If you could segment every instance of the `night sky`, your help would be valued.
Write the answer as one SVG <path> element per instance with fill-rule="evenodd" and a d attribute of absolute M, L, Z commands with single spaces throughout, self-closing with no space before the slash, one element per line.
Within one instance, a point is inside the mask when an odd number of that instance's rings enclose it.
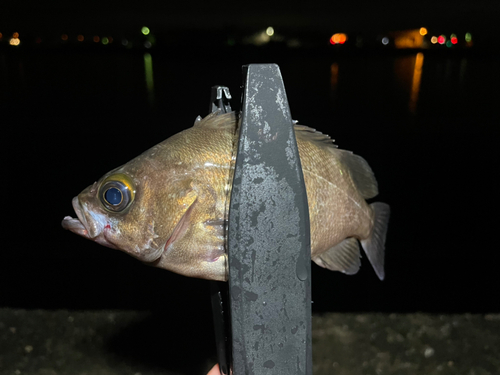
<path fill-rule="evenodd" d="M 472 29 L 476 32 L 486 33 L 494 29 L 496 21 L 500 15 L 500 2 L 487 0 L 468 1 L 464 0 L 422 0 L 413 2 L 393 0 L 376 1 L 362 0 L 344 1 L 319 1 L 295 3 L 284 1 L 221 2 L 191 1 L 176 2 L 152 1 L 147 2 L 127 1 L 70 1 L 56 0 L 48 3 L 32 1 L 3 2 L 0 6 L 0 27 L 8 32 L 18 29 L 33 32 L 60 32 L 123 31 L 136 28 L 146 24 L 157 32 L 167 31 L 173 29 L 221 29 L 230 28 L 251 29 L 270 25 L 287 29 L 301 30 L 350 31 L 391 31 L 421 27 L 449 29 L 449 28 Z"/>

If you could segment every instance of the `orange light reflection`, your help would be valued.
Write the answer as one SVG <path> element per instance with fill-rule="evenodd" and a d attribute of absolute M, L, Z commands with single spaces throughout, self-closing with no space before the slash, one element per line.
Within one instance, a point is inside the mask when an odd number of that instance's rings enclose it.
<path fill-rule="evenodd" d="M 420 88 L 424 56 L 421 52 L 416 55 L 412 82 L 411 89 L 409 105 L 409 109 L 411 113 L 415 113 L 417 105 Z"/>

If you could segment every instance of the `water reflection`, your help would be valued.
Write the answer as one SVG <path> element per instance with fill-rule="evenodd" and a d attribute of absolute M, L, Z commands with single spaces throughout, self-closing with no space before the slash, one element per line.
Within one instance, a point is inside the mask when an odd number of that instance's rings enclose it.
<path fill-rule="evenodd" d="M 332 64 L 330 68 L 331 72 L 330 83 L 331 87 L 331 91 L 333 99 L 335 99 L 337 90 L 338 82 L 339 66 L 336 62 Z"/>
<path fill-rule="evenodd" d="M 416 55 L 415 59 L 411 89 L 409 105 L 409 109 L 412 114 L 416 113 L 418 99 L 420 88 L 424 56 L 421 52 Z"/>
<path fill-rule="evenodd" d="M 145 52 L 144 57 L 145 77 L 147 90 L 148 92 L 148 100 L 151 106 L 154 104 L 154 88 L 153 69 L 152 58 L 150 54 Z"/>
<path fill-rule="evenodd" d="M 415 114 L 417 110 L 417 106 L 418 102 L 423 68 L 424 54 L 420 52 L 412 56 L 401 57 L 396 59 L 394 65 L 395 76 L 398 84 L 403 88 L 403 90 L 409 93 L 408 109 L 410 113 Z"/>

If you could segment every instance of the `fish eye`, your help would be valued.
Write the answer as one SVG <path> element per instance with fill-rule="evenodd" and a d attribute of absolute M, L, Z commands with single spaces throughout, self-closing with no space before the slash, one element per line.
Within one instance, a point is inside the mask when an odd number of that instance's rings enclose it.
<path fill-rule="evenodd" d="M 104 192 L 104 197 L 107 203 L 112 204 L 110 205 L 116 206 L 120 204 L 123 200 L 123 195 L 120 190 L 114 187 L 110 187 L 112 188 L 107 189 L 105 193 Z"/>
<path fill-rule="evenodd" d="M 99 191 L 99 197 L 101 202 L 104 206 L 107 209 L 114 212 L 120 212 L 127 208 L 133 200 L 135 191 L 133 191 L 129 177 L 122 174 L 111 176 L 105 179 L 102 184 Z"/>

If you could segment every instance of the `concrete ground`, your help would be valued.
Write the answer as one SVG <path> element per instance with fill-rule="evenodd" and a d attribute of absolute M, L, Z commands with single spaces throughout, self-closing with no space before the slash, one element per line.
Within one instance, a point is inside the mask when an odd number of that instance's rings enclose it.
<path fill-rule="evenodd" d="M 207 323 L 200 329 L 197 322 L 172 322 L 165 318 L 166 312 L 108 311 L 25 310 L 0 308 L 0 374 L 51 375 L 61 374 L 76 375 L 134 375 L 205 374 L 215 362 L 212 328 Z M 389 314 L 368 314 L 329 313 L 313 316 L 313 358 L 314 374 L 355 375 L 362 374 L 441 375 L 456 374 L 473 375 L 500 374 L 500 314 L 474 315 Z"/>

